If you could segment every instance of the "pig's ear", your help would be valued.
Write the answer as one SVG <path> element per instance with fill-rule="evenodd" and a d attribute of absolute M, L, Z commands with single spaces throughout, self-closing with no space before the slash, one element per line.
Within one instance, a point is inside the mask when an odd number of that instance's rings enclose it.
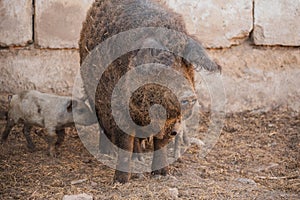
<path fill-rule="evenodd" d="M 8 102 L 11 102 L 12 98 L 12 95 L 9 95 L 8 98 Z"/>
<path fill-rule="evenodd" d="M 72 112 L 72 109 L 76 107 L 78 103 L 76 100 L 69 100 L 67 104 L 67 112 L 70 112 L 68 113 Z"/>
<path fill-rule="evenodd" d="M 174 57 L 173 57 L 171 52 L 169 52 L 167 48 L 157 39 L 154 37 L 148 37 L 142 41 L 141 46 L 139 50 L 134 58 L 132 62 L 135 66 L 147 63 L 151 63 L 156 62 L 166 65 L 171 65 L 174 61 Z"/>
<path fill-rule="evenodd" d="M 219 65 L 212 61 L 206 53 L 204 49 L 198 41 L 191 38 L 189 38 L 185 47 L 185 49 L 183 55 L 185 59 L 186 60 L 190 63 L 193 64 L 197 71 L 203 69 L 207 70 L 208 71 L 216 71 L 221 72 L 221 68 Z"/>
<path fill-rule="evenodd" d="M 166 50 L 166 48 L 157 40 L 154 38 L 151 37 L 147 38 L 143 41 L 142 48 L 146 48 L 157 49 Z"/>

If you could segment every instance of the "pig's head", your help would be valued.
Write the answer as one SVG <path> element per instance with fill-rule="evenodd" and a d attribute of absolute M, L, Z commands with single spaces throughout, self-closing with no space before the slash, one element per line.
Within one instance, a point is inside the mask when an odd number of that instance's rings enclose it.
<path fill-rule="evenodd" d="M 185 120 L 188 120 L 192 116 L 195 105 L 197 101 L 197 98 L 195 94 L 192 90 L 184 90 L 178 99 L 180 103 L 181 110 L 181 114 L 180 117 L 173 121 L 172 127 L 170 133 L 170 135 L 174 137 L 175 136 L 182 133 L 185 125 Z"/>
<path fill-rule="evenodd" d="M 96 117 L 89 107 L 81 100 L 77 99 L 71 99 L 67 101 L 66 108 L 66 112 L 74 117 L 74 122 L 77 124 L 86 126 L 91 125 L 97 122 L 97 118 Z"/>
<path fill-rule="evenodd" d="M 173 137 L 182 133 L 184 128 L 183 126 L 182 119 L 177 119 L 174 125 L 173 126 L 173 127 L 171 131 L 171 136 L 173 136 Z"/>

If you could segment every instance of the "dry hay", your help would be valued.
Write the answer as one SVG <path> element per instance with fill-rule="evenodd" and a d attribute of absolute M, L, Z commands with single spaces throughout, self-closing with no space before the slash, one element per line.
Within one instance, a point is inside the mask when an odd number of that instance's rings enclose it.
<path fill-rule="evenodd" d="M 193 146 L 184 154 L 180 162 L 174 163 L 171 167 L 171 175 L 166 177 L 153 177 L 148 174 L 138 176 L 125 185 L 112 185 L 113 170 L 103 165 L 92 156 L 83 146 L 74 129 L 69 129 L 65 142 L 61 148 L 59 157 L 51 160 L 46 154 L 46 143 L 40 138 L 34 135 L 33 139 L 36 143 L 37 150 L 31 154 L 26 147 L 25 139 L 17 127 L 11 135 L 6 144 L 0 146 L 1 150 L 0 157 L 0 199 L 60 199 L 65 195 L 84 193 L 93 195 L 95 199 L 173 199 L 170 189 L 177 188 L 179 192 L 179 199 L 300 199 L 300 114 L 287 110 L 278 109 L 268 112 L 247 112 L 228 115 L 220 138 L 217 144 L 204 160 L 197 156 L 199 149 Z M 201 132 L 206 130 L 209 123 L 209 118 L 206 114 L 206 121 L 200 128 Z"/>

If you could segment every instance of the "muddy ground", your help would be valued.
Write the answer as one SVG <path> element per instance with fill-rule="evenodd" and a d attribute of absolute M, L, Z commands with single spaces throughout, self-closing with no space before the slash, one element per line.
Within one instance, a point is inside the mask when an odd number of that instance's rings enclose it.
<path fill-rule="evenodd" d="M 174 190 L 178 189 L 178 199 L 300 199 L 300 114 L 283 108 L 278 109 L 266 112 L 252 111 L 227 115 L 223 129 L 216 145 L 205 158 L 199 158 L 199 147 L 193 145 L 182 157 L 181 159 L 170 166 L 171 174 L 165 177 L 154 177 L 146 173 L 138 178 L 134 178 L 127 185 L 112 184 L 113 170 L 107 167 L 97 160 L 86 150 L 77 134 L 75 129 L 69 129 L 65 141 L 60 148 L 60 155 L 53 159 L 49 158 L 46 153 L 47 146 L 43 139 L 32 133 L 37 149 L 32 153 L 27 149 L 24 136 L 20 132 L 20 128 L 14 129 L 6 143 L 0 146 L 0 199 L 61 199 L 65 195 L 85 193 L 92 195 L 96 199 L 175 199 Z M 199 131 L 205 131 L 209 123 L 209 113 L 205 114 L 208 123 L 202 123 Z M 1 127 L 6 123 L 2 120 Z"/>

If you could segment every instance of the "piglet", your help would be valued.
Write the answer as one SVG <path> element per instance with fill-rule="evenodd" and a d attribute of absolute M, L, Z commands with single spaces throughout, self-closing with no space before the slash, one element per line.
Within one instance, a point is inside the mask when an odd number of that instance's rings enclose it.
<path fill-rule="evenodd" d="M 65 128 L 74 125 L 74 120 L 73 115 L 76 115 L 76 124 L 88 126 L 97 122 L 97 118 L 86 104 L 82 100 L 70 97 L 44 93 L 33 90 L 28 91 L 24 91 L 9 97 L 9 108 L 7 118 L 7 124 L 1 138 L 1 143 L 6 141 L 11 130 L 17 123 L 24 123 L 23 132 L 26 139 L 28 148 L 33 150 L 35 147 L 30 136 L 30 129 L 34 126 L 45 128 L 47 132 L 46 140 L 48 144 L 48 148 L 50 156 L 55 156 L 55 147 L 59 145 L 63 142 L 65 133 Z"/>

